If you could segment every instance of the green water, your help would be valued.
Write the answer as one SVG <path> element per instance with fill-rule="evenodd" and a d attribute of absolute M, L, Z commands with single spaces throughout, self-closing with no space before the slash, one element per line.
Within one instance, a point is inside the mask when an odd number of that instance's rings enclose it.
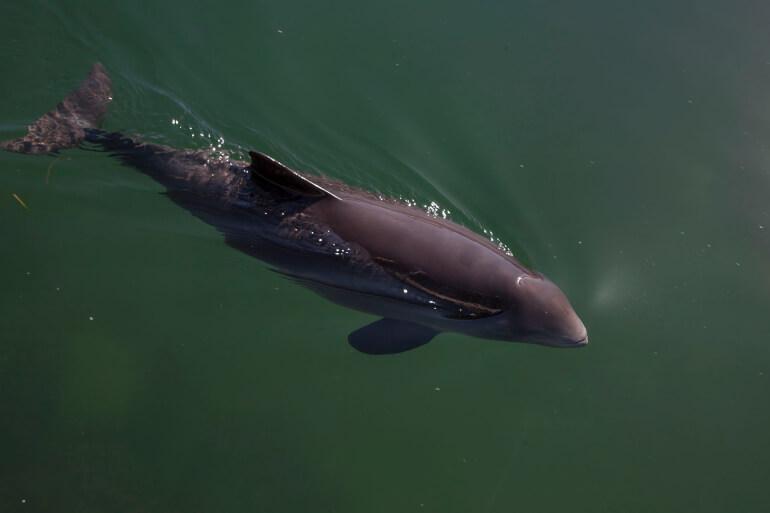
<path fill-rule="evenodd" d="M 0 140 L 15 136 L 79 82 L 93 61 L 102 61 L 113 76 L 116 96 L 105 126 L 181 147 L 217 145 L 240 156 L 255 147 L 304 170 L 319 171 L 359 186 L 450 210 L 455 221 L 495 233 L 523 260 L 561 284 L 588 327 L 592 344 L 577 352 L 446 335 L 413 352 L 381 358 L 358 354 L 344 341 L 349 332 L 374 319 L 328 303 L 225 245 L 217 232 L 168 201 L 153 181 L 99 153 L 74 150 L 55 158 L 0 154 L 0 507 L 1 512 L 555 512 L 762 512 L 770 510 L 770 348 L 770 34 L 767 2 L 616 2 L 395 2 L 367 5 L 351 2 L 162 2 L 5 2 L 0 8 Z"/>

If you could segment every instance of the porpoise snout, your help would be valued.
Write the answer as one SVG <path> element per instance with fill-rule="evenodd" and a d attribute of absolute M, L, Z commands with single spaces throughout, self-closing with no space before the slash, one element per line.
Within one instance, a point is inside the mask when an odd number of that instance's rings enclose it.
<path fill-rule="evenodd" d="M 587 345 L 589 340 L 587 334 L 587 330 L 585 326 L 579 318 L 575 316 L 578 326 L 576 331 L 576 335 L 572 339 L 572 347 L 582 347 Z"/>
<path fill-rule="evenodd" d="M 571 305 L 564 293 L 552 282 L 544 277 L 532 277 L 526 276 L 516 280 L 512 293 L 512 303 L 518 306 L 514 323 L 517 327 L 524 327 L 525 334 L 518 338 L 553 347 L 569 348 L 582 347 L 588 344 L 587 330 L 584 324 Z"/>
<path fill-rule="evenodd" d="M 573 311 L 571 317 L 569 324 L 569 327 L 563 331 L 559 341 L 556 345 L 559 347 L 572 347 L 574 348 L 586 346 L 588 343 L 587 331 L 585 326 L 577 315 Z"/>

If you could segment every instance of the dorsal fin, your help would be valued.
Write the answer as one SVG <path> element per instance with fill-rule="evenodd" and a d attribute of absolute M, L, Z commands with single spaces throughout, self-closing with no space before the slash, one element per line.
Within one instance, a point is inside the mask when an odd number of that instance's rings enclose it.
<path fill-rule="evenodd" d="M 281 188 L 297 195 L 313 197 L 332 197 L 336 199 L 341 199 L 337 196 L 271 157 L 262 153 L 254 151 L 250 151 L 251 163 L 250 167 L 256 175 Z"/>

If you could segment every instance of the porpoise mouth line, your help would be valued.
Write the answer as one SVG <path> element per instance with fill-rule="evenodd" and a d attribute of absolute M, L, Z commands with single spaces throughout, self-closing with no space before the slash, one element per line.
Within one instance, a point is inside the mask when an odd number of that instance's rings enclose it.
<path fill-rule="evenodd" d="M 553 348 L 581 348 L 587 346 L 589 341 L 587 336 L 577 341 L 567 340 L 563 341 L 559 343 L 551 344 L 545 344 Z"/>

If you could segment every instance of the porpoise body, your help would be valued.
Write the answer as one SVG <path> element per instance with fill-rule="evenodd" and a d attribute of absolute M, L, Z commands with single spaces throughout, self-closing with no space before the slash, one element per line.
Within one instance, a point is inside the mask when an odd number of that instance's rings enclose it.
<path fill-rule="evenodd" d="M 216 158 L 204 150 L 183 150 L 150 143 L 99 128 L 111 99 L 111 81 L 103 66 L 96 63 L 86 79 L 55 108 L 36 121 L 22 138 L 0 143 L 5 150 L 33 154 L 54 154 L 60 150 L 85 144 L 98 146 L 128 165 L 138 169 L 165 186 L 169 198 L 221 232 L 228 245 L 268 263 L 271 267 L 335 303 L 383 318 L 348 335 L 354 348 L 370 354 L 398 353 L 425 344 L 440 332 L 456 332 L 480 338 L 533 343 L 557 347 L 581 347 L 588 343 L 587 330 L 560 289 L 541 274 L 531 271 L 488 239 L 447 219 L 437 218 L 424 211 L 321 176 L 313 176 L 293 170 L 265 154 L 252 151 L 250 162 Z"/>

